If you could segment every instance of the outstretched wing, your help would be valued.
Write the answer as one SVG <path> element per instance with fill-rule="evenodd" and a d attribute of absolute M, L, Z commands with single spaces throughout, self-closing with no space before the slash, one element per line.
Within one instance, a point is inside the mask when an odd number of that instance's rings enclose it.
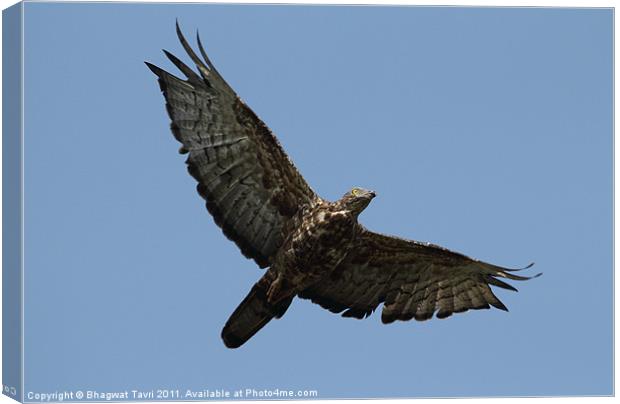
<path fill-rule="evenodd" d="M 317 197 L 296 169 L 269 128 L 239 98 L 214 67 L 207 56 L 198 37 L 198 45 L 204 61 L 197 56 L 183 36 L 177 23 L 177 33 L 180 41 L 197 68 L 198 74 L 169 52 L 164 51 L 166 55 L 188 79 L 183 80 L 149 63 L 145 63 L 159 78 L 160 85 L 167 102 L 167 110 L 171 119 L 171 129 L 176 139 L 182 143 L 180 153 L 188 153 L 187 162 L 189 172 L 198 182 L 197 191 L 206 201 L 207 208 L 227 237 L 236 243 L 246 257 L 254 259 L 261 268 L 270 265 L 270 258 L 277 250 L 282 241 L 281 230 L 301 206 L 312 203 Z"/>
<path fill-rule="evenodd" d="M 475 260 L 435 245 L 402 239 L 371 232 L 364 229 L 357 245 L 349 256 L 334 272 L 330 279 L 323 280 L 298 295 L 308 299 L 335 313 L 344 312 L 342 316 L 360 318 L 368 317 L 383 301 L 382 323 L 390 323 L 396 320 L 426 320 L 431 318 L 436 311 L 438 319 L 471 309 L 487 309 L 491 306 L 507 311 L 506 307 L 491 291 L 490 285 L 516 291 L 514 287 L 498 279 L 525 280 L 530 278 L 511 274 L 514 270 L 500 267 Z"/>

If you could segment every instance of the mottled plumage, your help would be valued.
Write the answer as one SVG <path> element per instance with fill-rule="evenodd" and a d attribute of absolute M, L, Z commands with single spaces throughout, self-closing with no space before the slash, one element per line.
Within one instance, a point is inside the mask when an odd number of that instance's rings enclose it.
<path fill-rule="evenodd" d="M 357 222 L 358 216 L 375 196 L 374 192 L 356 188 L 346 193 L 339 201 L 329 202 L 316 195 L 295 168 L 270 130 L 239 98 L 211 63 L 198 37 L 198 45 L 203 61 L 190 47 L 177 25 L 178 38 L 197 68 L 197 73 L 169 52 L 163 51 L 187 78 L 181 79 L 149 63 L 148 67 L 158 76 L 175 138 L 182 144 L 180 152 L 188 155 L 186 162 L 190 173 L 198 183 L 197 187 L 216 223 L 228 238 L 235 242 L 246 257 L 254 259 L 259 266 L 268 269 L 233 313 L 222 331 L 222 338 L 228 347 L 239 347 L 272 319 L 283 316 L 295 296 L 308 299 L 331 311 L 347 317 L 365 318 L 383 302 L 382 322 L 388 323 L 398 320 L 427 320 L 435 314 L 439 319 L 471 309 L 506 308 L 491 290 L 489 285 L 512 290 L 517 289 L 499 279 L 524 280 L 531 278 L 514 275 L 512 270 L 481 262 L 438 246 L 370 232 Z"/>

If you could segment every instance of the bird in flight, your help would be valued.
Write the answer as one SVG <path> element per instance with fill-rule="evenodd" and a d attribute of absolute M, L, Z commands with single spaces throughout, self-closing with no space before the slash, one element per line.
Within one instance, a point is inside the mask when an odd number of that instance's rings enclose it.
<path fill-rule="evenodd" d="M 532 278 L 513 274 L 518 270 L 530 268 L 510 269 L 483 262 L 432 244 L 381 234 L 368 230 L 358 222 L 358 217 L 376 195 L 374 191 L 354 187 L 335 202 L 326 201 L 313 191 L 295 167 L 272 132 L 237 95 L 210 61 L 197 35 L 197 43 L 202 59 L 193 51 L 176 23 L 178 39 L 196 67 L 196 71 L 164 49 L 165 54 L 187 79 L 181 79 L 146 61 L 147 66 L 157 75 L 171 121 L 172 134 L 181 144 L 179 152 L 187 155 L 188 170 L 198 183 L 197 191 L 206 201 L 206 207 L 224 234 L 238 246 L 243 255 L 254 260 L 259 267 L 267 269 L 229 318 L 221 334 L 226 347 L 240 347 L 272 319 L 282 317 L 295 297 L 307 299 L 334 313 L 342 313 L 343 317 L 366 318 L 383 302 L 381 321 L 386 324 L 399 320 L 443 318 L 472 309 L 507 308 L 494 294 L 490 286 L 517 291 L 514 287 L 500 279 L 521 281 Z"/>

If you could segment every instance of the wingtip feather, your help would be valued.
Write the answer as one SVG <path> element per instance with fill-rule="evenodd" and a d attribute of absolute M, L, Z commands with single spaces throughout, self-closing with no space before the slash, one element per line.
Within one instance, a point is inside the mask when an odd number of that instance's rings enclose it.
<path fill-rule="evenodd" d="M 509 309 L 505 306 L 503 302 L 502 302 L 498 299 L 497 299 L 494 301 L 489 302 L 489 304 L 498 309 L 507 312 L 509 312 Z"/>
<path fill-rule="evenodd" d="M 507 283 L 493 277 L 494 276 L 490 276 L 486 278 L 486 282 L 491 285 L 516 292 L 518 292 L 518 290 L 513 286 Z"/>
<path fill-rule="evenodd" d="M 201 82 L 200 77 L 188 66 L 182 61 L 174 55 L 167 50 L 163 49 L 163 51 L 167 58 L 187 77 L 190 82 L 195 84 Z"/>
<path fill-rule="evenodd" d="M 499 267 L 497 268 L 501 268 L 501 270 L 509 272 L 513 272 L 525 270 L 531 268 L 536 263 L 532 262 L 527 265 L 528 266 L 517 268 L 511 268 Z"/>
<path fill-rule="evenodd" d="M 155 65 L 152 64 L 152 63 L 145 61 L 144 60 L 145 65 L 156 75 L 159 77 L 163 76 L 162 75 L 163 70 Z"/>
<path fill-rule="evenodd" d="M 207 64 L 211 69 L 216 70 L 210 60 L 203 46 L 198 30 L 197 29 L 196 36 L 199 50 L 203 58 Z"/>
<path fill-rule="evenodd" d="M 176 31 L 178 38 L 187 54 L 188 54 L 200 72 L 203 77 L 203 79 L 207 80 L 210 73 L 209 71 L 210 63 L 205 64 L 198 56 L 191 47 L 183 34 L 177 21 L 176 27 Z"/>

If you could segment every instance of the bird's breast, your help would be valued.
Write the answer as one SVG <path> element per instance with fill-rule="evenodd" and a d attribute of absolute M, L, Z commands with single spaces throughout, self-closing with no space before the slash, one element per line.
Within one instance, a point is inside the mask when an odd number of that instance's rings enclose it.
<path fill-rule="evenodd" d="M 297 226 L 278 253 L 275 262 L 275 270 L 297 289 L 300 290 L 331 274 L 347 255 L 352 247 L 357 227 L 356 219 L 346 212 L 323 209 L 317 209 L 305 212 L 298 219 Z"/>
<path fill-rule="evenodd" d="M 340 212 L 318 211 L 306 216 L 293 236 L 290 249 L 297 260 L 297 264 L 304 267 L 308 270 L 313 267 L 331 268 L 337 265 L 347 254 L 353 241 L 355 228 L 355 221 L 350 215 Z"/>

